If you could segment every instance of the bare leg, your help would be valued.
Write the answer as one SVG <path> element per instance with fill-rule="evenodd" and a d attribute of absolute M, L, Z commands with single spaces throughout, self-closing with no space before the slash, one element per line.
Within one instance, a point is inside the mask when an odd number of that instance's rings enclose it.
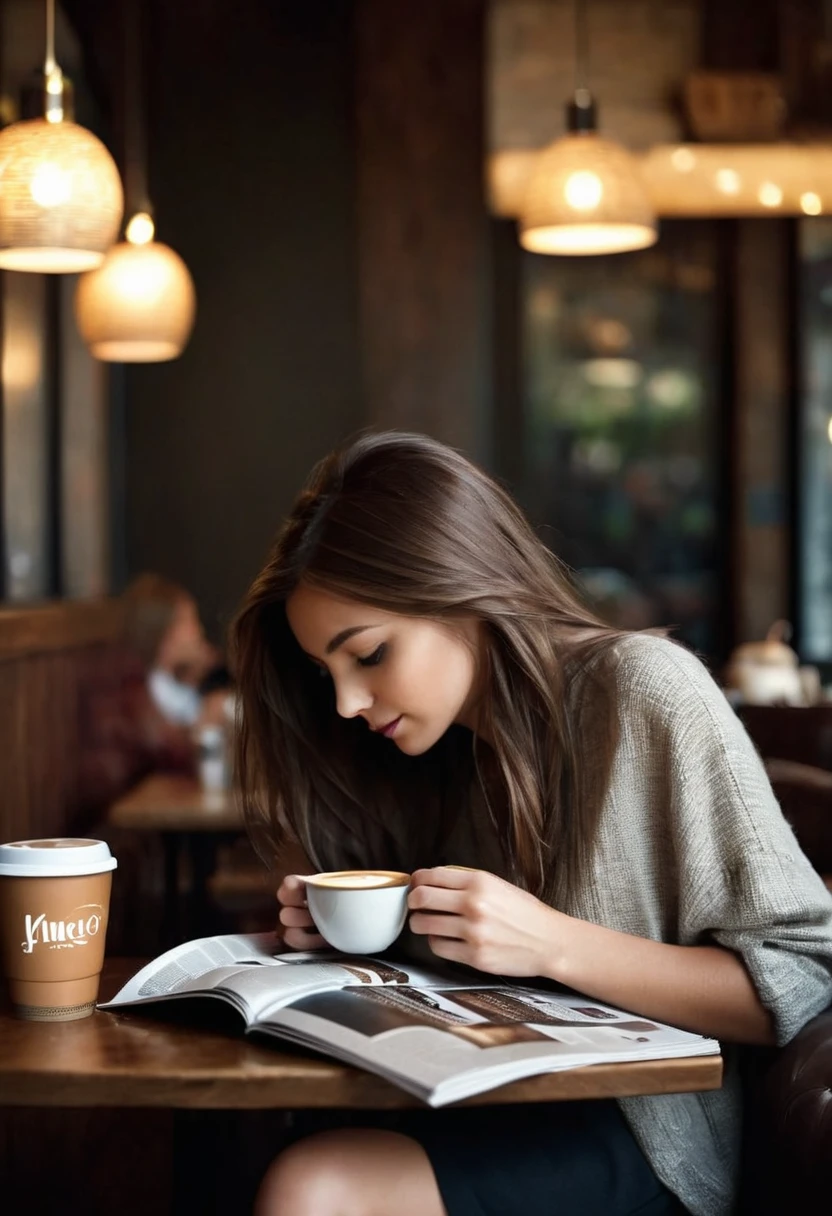
<path fill-rule="evenodd" d="M 400 1133 L 378 1130 L 355 1129 L 319 1133 L 298 1142 L 279 1156 L 268 1170 L 261 1185 L 255 1206 L 255 1216 L 391 1216 L 447 1216 L 427 1154 L 416 1141 Z"/>

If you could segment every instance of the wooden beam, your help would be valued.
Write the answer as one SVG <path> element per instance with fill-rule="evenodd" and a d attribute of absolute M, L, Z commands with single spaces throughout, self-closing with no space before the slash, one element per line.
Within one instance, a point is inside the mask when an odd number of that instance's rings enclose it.
<path fill-rule="evenodd" d="M 490 394 L 489 232 L 484 193 L 484 5 L 481 0 L 431 0 L 358 0 L 355 9 L 355 59 L 358 279 L 363 405 L 366 421 L 376 425 L 420 430 L 483 456 Z"/>

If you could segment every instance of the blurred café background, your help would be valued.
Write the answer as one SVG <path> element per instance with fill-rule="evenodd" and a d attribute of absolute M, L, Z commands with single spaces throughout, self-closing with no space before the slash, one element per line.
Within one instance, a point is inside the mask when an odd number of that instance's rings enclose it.
<path fill-rule="evenodd" d="M 254 860 L 227 805 L 208 831 L 158 809 L 171 787 L 119 809 L 156 766 L 152 757 L 112 759 L 110 720 L 126 715 L 123 590 L 148 571 L 191 595 L 220 664 L 226 625 L 311 463 L 342 438 L 367 425 L 421 430 L 461 447 L 507 482 L 601 613 L 622 628 L 663 625 L 699 652 L 738 703 L 783 701 L 804 715 L 755 724 L 760 736 L 802 740 L 784 759 L 832 767 L 832 733 L 823 696 L 832 665 L 832 4 L 798 0 L 385 0 L 221 1 L 3 0 L 0 99 L 0 291 L 2 295 L 2 512 L 0 712 L 4 729 L 2 828 L 5 838 L 110 827 L 123 856 L 124 906 L 111 927 L 113 944 L 150 951 L 185 925 L 173 905 L 189 890 L 206 913 L 225 882 L 231 924 L 273 917 L 272 880 Z M 192 761 L 176 778 L 198 787 L 203 743 L 195 737 Z M 138 897 L 151 911 L 127 929 Z M 226 772 L 213 795 L 233 801 Z"/>
<path fill-rule="evenodd" d="M 822 0 L 226 0 L 0 0 L 0 328 L 2 332 L 2 434 L 0 470 L 0 832 L 5 840 L 71 833 L 105 834 L 119 858 L 108 950 L 146 956 L 185 934 L 274 924 L 274 882 L 245 842 L 226 760 L 230 714 L 200 735 L 193 716 L 176 721 L 193 745 L 184 763 L 165 764 L 124 736 L 125 692 L 137 669 L 125 635 L 125 589 L 148 572 L 191 596 L 220 673 L 226 625 L 310 465 L 341 439 L 366 426 L 418 429 L 460 447 L 506 481 L 604 617 L 625 629 L 664 625 L 703 656 L 747 722 L 812 862 L 832 874 L 832 494 L 832 2 Z M 233 702 L 233 672 L 213 686 Z M 206 698 L 208 664 L 192 687 Z M 153 1203 L 136 1179 L 131 1198 Z"/>
<path fill-rule="evenodd" d="M 124 860 L 111 942 L 147 952 L 211 911 L 248 926 L 273 918 L 273 880 L 254 859 L 234 818 L 228 771 L 206 782 L 223 807 L 205 830 L 205 739 L 194 738 L 190 762 L 176 768 L 178 811 L 170 786 L 134 793 L 157 766 L 152 756 L 114 757 L 111 723 L 127 715 L 123 589 L 148 571 L 191 596 L 220 667 L 226 625 L 311 463 L 342 438 L 367 425 L 421 430 L 461 447 L 507 482 L 601 613 L 620 627 L 666 626 L 703 656 L 761 739 L 778 738 L 779 758 L 832 768 L 832 729 L 825 697 L 832 661 L 832 4 L 795 0 L 343 0 L 222 3 L 218 0 L 3 0 L 0 99 L 0 292 L 2 296 L 2 525 L 0 675 L 3 837 L 111 829 Z M 755 722 L 755 702 L 781 702 L 794 713 Z M 180 895 L 195 894 L 199 915 L 183 920 Z M 232 711 L 217 722 L 226 751 Z"/>

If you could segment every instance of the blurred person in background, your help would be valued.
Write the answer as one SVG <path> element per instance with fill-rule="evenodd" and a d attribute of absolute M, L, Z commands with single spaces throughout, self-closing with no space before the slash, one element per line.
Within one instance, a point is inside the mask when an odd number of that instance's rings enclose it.
<path fill-rule="evenodd" d="M 191 728 L 223 722 L 225 691 L 228 681 L 220 652 L 208 642 L 195 600 L 185 588 L 157 574 L 145 573 L 134 579 L 123 594 L 125 610 L 125 641 L 142 663 L 146 673 L 147 691 L 160 716 L 169 724 Z"/>
<path fill-rule="evenodd" d="M 229 717 L 230 679 L 221 654 L 207 639 L 195 599 L 184 587 L 156 573 L 144 573 L 133 580 L 123 594 L 125 654 L 115 665 L 109 657 L 106 667 L 92 680 L 82 705 L 79 804 L 84 813 L 101 809 L 148 773 L 161 771 L 194 775 L 196 771 L 196 740 L 203 726 L 224 727 Z"/>

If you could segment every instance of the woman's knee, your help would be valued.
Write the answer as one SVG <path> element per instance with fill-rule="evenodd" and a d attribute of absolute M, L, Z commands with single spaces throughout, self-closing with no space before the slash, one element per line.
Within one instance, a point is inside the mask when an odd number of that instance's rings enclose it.
<path fill-rule="evenodd" d="M 282 1152 L 269 1167 L 260 1186 L 253 1216 L 321 1216 L 338 1213 L 334 1203 L 336 1196 L 335 1159 L 328 1149 L 329 1133 L 305 1138 Z"/>
<path fill-rule="evenodd" d="M 300 1141 L 282 1153 L 267 1171 L 258 1193 L 254 1216 L 387 1216 L 392 1190 L 396 1192 L 395 1210 L 402 1216 L 413 1212 L 423 1216 L 444 1216 L 444 1210 L 429 1162 L 421 1147 L 407 1137 L 384 1131 L 347 1130 L 320 1133 Z"/>

